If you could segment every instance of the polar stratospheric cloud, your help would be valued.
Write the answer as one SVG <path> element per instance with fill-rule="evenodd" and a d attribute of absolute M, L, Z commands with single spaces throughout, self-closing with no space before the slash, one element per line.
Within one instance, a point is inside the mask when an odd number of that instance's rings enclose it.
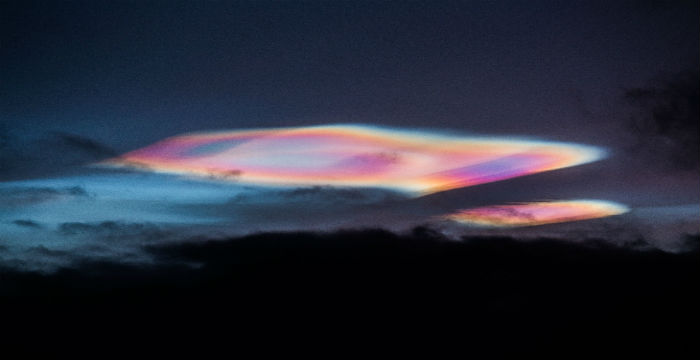
<path fill-rule="evenodd" d="M 530 226 L 591 219 L 617 215 L 627 212 L 629 208 L 616 203 L 599 200 L 571 200 L 565 201 L 533 202 L 481 207 L 472 209 L 462 210 L 446 216 L 447 219 L 463 223 L 481 226 L 506 227 Z"/>
<path fill-rule="evenodd" d="M 188 134 L 169 138 L 102 163 L 106 165 L 132 167 L 151 171 L 212 177 L 244 183 L 275 186 L 305 186 L 314 185 L 376 187 L 394 189 L 416 196 L 573 166 L 601 159 L 604 152 L 596 147 L 565 143 L 498 138 L 456 136 L 420 131 L 410 131 L 354 125 L 325 126 L 211 132 Z"/>

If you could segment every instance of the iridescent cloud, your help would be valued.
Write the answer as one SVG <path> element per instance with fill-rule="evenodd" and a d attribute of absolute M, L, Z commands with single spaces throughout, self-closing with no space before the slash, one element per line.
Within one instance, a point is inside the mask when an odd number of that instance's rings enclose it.
<path fill-rule="evenodd" d="M 572 144 L 502 138 L 470 137 L 353 125 L 324 126 L 196 133 L 169 138 L 102 163 L 113 166 L 128 166 L 152 171 L 213 177 L 251 184 L 281 186 L 305 186 L 316 185 L 381 187 L 404 191 L 413 195 L 421 195 L 573 166 L 597 160 L 603 156 L 603 151 L 595 147 Z"/>
<path fill-rule="evenodd" d="M 553 223 L 566 222 L 598 218 L 621 214 L 630 210 L 623 205 L 611 202 L 599 200 L 571 200 L 565 201 L 533 202 L 481 207 L 464 210 L 445 216 L 445 218 L 462 223 L 481 226 L 502 227 L 534 226 Z"/>

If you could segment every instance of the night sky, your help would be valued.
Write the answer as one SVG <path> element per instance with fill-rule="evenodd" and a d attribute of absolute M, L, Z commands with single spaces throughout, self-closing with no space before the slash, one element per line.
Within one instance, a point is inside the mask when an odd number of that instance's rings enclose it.
<path fill-rule="evenodd" d="M 639 343 L 668 341 L 684 353 L 692 333 L 658 333 L 658 328 L 677 329 L 685 322 L 697 324 L 697 304 L 687 288 L 697 281 L 700 226 L 700 131 L 699 127 L 700 9 L 696 1 L 0 1 L 0 304 L 19 309 L 12 326 L 28 330 L 27 318 L 56 323 L 103 315 L 102 308 L 116 306 L 131 320 L 153 310 L 151 321 L 163 324 L 178 319 L 189 328 L 207 327 L 202 318 L 239 319 L 243 314 L 295 321 L 300 309 L 311 315 L 344 313 L 335 324 L 382 315 L 394 327 L 409 318 L 433 328 L 445 323 L 469 322 L 464 334 L 491 352 L 581 347 L 577 340 L 593 332 L 602 335 L 591 343 L 643 350 Z M 101 325 L 131 327 L 112 312 Z"/>

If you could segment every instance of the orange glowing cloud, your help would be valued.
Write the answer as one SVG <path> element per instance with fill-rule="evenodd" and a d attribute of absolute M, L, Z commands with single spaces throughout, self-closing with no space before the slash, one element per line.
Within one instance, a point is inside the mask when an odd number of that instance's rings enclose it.
<path fill-rule="evenodd" d="M 622 205 L 611 202 L 598 200 L 572 200 L 570 201 L 533 202 L 493 206 L 489 206 L 459 211 L 453 214 L 445 216 L 445 218 L 462 223 L 480 226 L 499 227 L 509 227 L 532 226 L 554 223 L 567 222 L 612 216 L 628 212 L 628 208 Z"/>
<path fill-rule="evenodd" d="M 102 163 L 111 166 L 124 166 L 159 172 L 213 177 L 244 183 L 277 186 L 302 186 L 323 185 L 391 188 L 414 195 L 421 195 L 573 166 L 597 160 L 603 156 L 603 151 L 595 147 L 573 144 L 503 138 L 469 137 L 418 131 L 410 131 L 354 125 L 325 126 L 214 132 L 187 134 L 169 138 Z"/>

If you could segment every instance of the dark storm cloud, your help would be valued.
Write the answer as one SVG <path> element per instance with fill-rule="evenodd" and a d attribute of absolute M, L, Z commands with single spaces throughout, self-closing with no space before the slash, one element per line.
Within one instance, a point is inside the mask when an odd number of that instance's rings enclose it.
<path fill-rule="evenodd" d="M 198 262 L 204 265 L 203 269 L 221 269 L 231 265 L 250 264 L 295 264 L 302 267 L 312 264 L 333 267 L 338 263 L 354 268 L 361 264 L 380 267 L 386 264 L 400 264 L 405 261 L 419 266 L 424 261 L 430 263 L 443 259 L 448 262 L 453 261 L 467 267 L 496 269 L 500 266 L 509 267 L 530 262 L 539 256 L 563 266 L 568 256 L 586 261 L 597 259 L 614 267 L 615 258 L 621 255 L 642 259 L 646 258 L 691 259 L 700 255 L 695 251 L 674 255 L 650 248 L 640 249 L 637 243 L 618 245 L 592 238 L 577 243 L 573 243 L 554 238 L 538 238 L 523 240 L 506 236 L 464 236 L 457 242 L 428 226 L 420 226 L 402 234 L 385 230 L 381 228 L 358 230 L 343 230 L 327 232 L 285 232 L 261 233 L 221 240 L 202 240 L 194 242 L 182 242 L 163 245 L 151 245 L 146 248 L 165 264 L 174 261 Z M 689 249 L 700 244 L 700 236 L 687 236 Z M 365 271 L 358 267 L 356 271 Z"/>
<path fill-rule="evenodd" d="M 131 223 L 115 221 L 104 221 L 95 223 L 71 222 L 61 223 L 56 230 L 59 234 L 67 236 L 85 236 L 105 238 L 109 239 L 120 238 L 131 240 L 137 239 L 142 240 L 163 239 L 172 233 L 162 229 L 156 225 L 144 223 Z"/>
<path fill-rule="evenodd" d="M 235 203 L 248 203 L 265 202 L 269 201 L 274 202 L 278 199 L 295 202 L 322 202 L 340 204 L 374 203 L 381 202 L 402 200 L 407 197 L 391 190 L 366 188 L 348 188 L 325 186 L 312 186 L 308 187 L 300 187 L 287 189 L 269 190 L 261 190 L 254 192 L 238 194 L 228 202 Z"/>
<path fill-rule="evenodd" d="M 663 162 L 667 169 L 684 170 L 700 170 L 700 74 L 696 71 L 686 71 L 661 79 L 657 79 L 648 86 L 630 89 L 625 92 L 625 98 L 636 110 L 629 118 L 629 129 L 638 136 L 631 151 L 643 152 L 642 156 L 653 160 L 658 163 Z"/>
<path fill-rule="evenodd" d="M 112 157 L 118 155 L 118 153 L 112 149 L 91 139 L 67 133 L 57 132 L 54 135 L 64 143 L 68 147 L 81 151 L 86 154 L 90 155 L 97 158 Z"/>
<path fill-rule="evenodd" d="M 19 219 L 21 220 L 16 220 L 12 223 L 18 226 L 30 228 L 42 228 L 43 226 L 39 223 L 31 220 L 25 219 Z"/>
<path fill-rule="evenodd" d="M 40 245 L 40 246 L 33 247 L 28 249 L 27 252 L 32 254 L 41 256 L 46 257 L 57 257 L 62 258 L 67 257 L 71 257 L 70 252 L 61 250 L 50 249 L 44 246 Z"/>
<path fill-rule="evenodd" d="M 173 212 L 184 215 L 219 219 L 222 223 L 229 225 L 227 230 L 239 235 L 272 229 L 277 230 L 331 229 L 340 227 L 365 226 L 377 226 L 382 224 L 382 219 L 391 222 L 402 216 L 386 211 L 407 203 L 407 197 L 394 191 L 375 188 L 340 188 L 321 186 L 283 189 L 267 188 L 249 188 L 224 202 L 183 204 L 172 208 Z M 423 212 L 413 215 L 419 218 Z"/>
<path fill-rule="evenodd" d="M 188 328 L 207 333 L 209 320 L 245 328 L 248 321 L 259 324 L 278 321 L 311 324 L 322 319 L 338 325 L 353 320 L 362 323 L 385 319 L 394 326 L 408 331 L 450 329 L 475 342 L 467 351 L 510 352 L 519 354 L 531 350 L 545 350 L 556 344 L 567 348 L 576 347 L 585 338 L 585 350 L 620 348 L 629 354 L 640 341 L 674 349 L 694 337 L 685 325 L 691 325 L 698 298 L 695 288 L 699 253 L 670 254 L 654 250 L 636 251 L 597 242 L 577 244 L 542 239 L 524 242 L 505 237 L 469 237 L 460 242 L 449 241 L 429 228 L 420 228 L 402 236 L 382 229 L 325 233 L 267 233 L 223 240 L 150 247 L 150 251 L 161 261 L 154 264 L 132 265 L 100 261 L 84 262 L 48 275 L 0 268 L 0 302 L 7 311 L 3 326 L 27 326 L 37 320 L 62 323 L 64 318 L 74 323 L 83 317 L 101 322 L 89 331 L 131 322 L 131 333 L 141 331 L 132 322 L 145 316 L 159 329 L 148 328 L 148 339 L 161 335 L 172 341 L 171 334 Z M 438 325 L 438 320 L 447 320 L 449 325 Z"/>
<path fill-rule="evenodd" d="M 36 132 L 16 131 L 7 126 L 0 126 L 0 181 L 14 180 L 26 178 L 49 176 L 79 170 L 81 166 L 85 165 L 114 156 L 116 152 L 105 145 L 88 138 L 64 132 Z"/>
<path fill-rule="evenodd" d="M 697 234 L 687 234 L 683 236 L 682 250 L 688 252 L 700 252 L 700 233 L 695 233 Z"/>
<path fill-rule="evenodd" d="M 65 197 L 90 197 L 90 195 L 83 187 L 77 186 L 71 187 L 56 188 L 50 187 L 10 187 L 0 188 L 0 195 L 3 199 L 3 202 L 0 206 L 20 206 L 44 202 Z"/>

